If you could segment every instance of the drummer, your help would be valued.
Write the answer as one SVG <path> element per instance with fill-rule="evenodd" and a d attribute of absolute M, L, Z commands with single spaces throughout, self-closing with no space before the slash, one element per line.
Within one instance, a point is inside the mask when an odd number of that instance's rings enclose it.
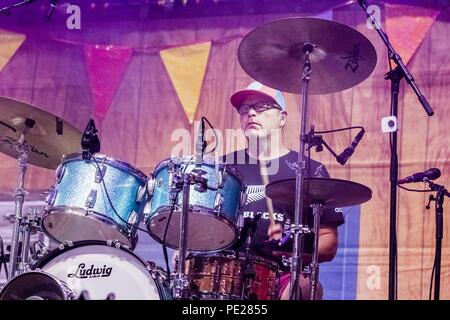
<path fill-rule="evenodd" d="M 283 132 L 287 119 L 286 103 L 283 94 L 279 91 L 265 86 L 258 82 L 253 82 L 246 89 L 235 92 L 229 100 L 239 114 L 241 127 L 245 134 L 247 142 L 246 148 L 224 156 L 224 161 L 235 166 L 244 177 L 244 181 L 247 186 L 247 201 L 242 210 L 243 220 L 251 226 L 253 222 L 257 221 L 254 225 L 255 234 L 251 243 L 251 252 L 256 255 L 264 257 L 280 263 L 283 271 L 279 283 L 279 298 L 288 300 L 290 291 L 290 278 L 289 267 L 284 267 L 281 263 L 281 257 L 285 251 L 287 256 L 292 252 L 292 240 L 285 240 L 290 237 L 284 229 L 294 222 L 295 206 L 278 205 L 265 195 L 265 185 L 274 181 L 290 178 L 295 178 L 298 153 L 286 147 L 283 140 Z M 319 262 L 331 261 L 335 257 L 338 246 L 338 234 L 337 227 L 345 222 L 340 208 L 323 210 L 319 235 Z M 306 161 L 311 176 L 330 177 L 324 165 L 314 160 Z M 308 274 L 304 273 L 300 277 L 299 283 L 302 299 L 309 299 L 310 286 Z M 312 237 L 307 236 L 304 247 L 304 264 L 310 262 L 307 254 L 312 252 Z M 235 249 L 242 250 L 246 247 L 243 234 Z M 307 210 L 307 222 L 312 228 L 312 211 Z M 323 296 L 323 290 L 320 284 L 317 296 L 320 300 Z"/>

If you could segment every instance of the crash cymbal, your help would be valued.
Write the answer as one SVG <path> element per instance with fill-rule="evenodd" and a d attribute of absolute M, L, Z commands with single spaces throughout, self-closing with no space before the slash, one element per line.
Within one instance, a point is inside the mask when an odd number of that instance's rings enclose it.
<path fill-rule="evenodd" d="M 266 85 L 279 90 L 294 93 L 302 93 L 302 75 L 305 58 L 303 46 L 306 41 L 313 44 L 314 48 L 310 56 L 312 71 L 309 89 L 309 94 L 320 94 L 336 92 L 350 88 L 358 84 L 368 77 L 374 69 L 377 61 L 377 55 L 374 47 L 368 39 L 358 31 L 340 23 L 326 20 L 311 18 L 289 18 L 271 22 L 258 27 L 245 36 L 239 46 L 238 53 L 238 59 L 243 69 L 254 79 Z"/>
<path fill-rule="evenodd" d="M 23 102 L 4 97 L 0 97 L 0 152 L 17 159 L 19 156 L 19 152 L 13 148 L 17 145 L 22 133 L 25 132 L 25 145 L 29 145 L 29 155 L 28 162 L 34 165 L 50 169 L 55 169 L 60 163 L 63 155 L 81 151 L 81 142 L 82 132 L 64 120 L 48 112 Z M 27 125 L 33 125 L 34 121 L 34 126 L 29 129 Z"/>
<path fill-rule="evenodd" d="M 325 178 L 305 178 L 303 189 L 304 198 L 304 205 L 306 206 L 319 201 L 324 207 L 346 207 L 361 204 L 371 199 L 372 195 L 372 191 L 367 187 L 361 184 L 345 180 Z M 266 195 L 275 202 L 287 205 L 295 205 L 296 178 L 286 179 L 273 182 L 266 186 Z"/>

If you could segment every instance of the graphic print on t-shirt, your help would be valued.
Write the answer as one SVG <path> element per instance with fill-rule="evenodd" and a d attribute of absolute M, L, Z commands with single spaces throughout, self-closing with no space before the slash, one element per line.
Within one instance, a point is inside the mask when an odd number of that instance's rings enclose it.
<path fill-rule="evenodd" d="M 266 195 L 265 194 L 265 186 L 263 185 L 248 185 L 246 190 L 247 196 L 247 200 L 245 205 L 248 205 L 255 202 L 265 199 Z"/>
<path fill-rule="evenodd" d="M 250 158 L 245 150 L 241 150 L 225 156 L 228 165 L 232 165 L 242 174 L 244 182 L 246 185 L 247 200 L 240 213 L 242 218 L 247 219 L 254 220 L 257 224 L 256 232 L 252 242 L 252 250 L 258 254 L 273 259 L 272 251 L 292 251 L 291 245 L 279 246 L 277 243 L 267 242 L 267 231 L 270 221 L 270 216 L 266 201 L 265 187 L 260 170 L 260 164 L 256 159 Z M 285 155 L 266 164 L 267 168 L 268 183 L 285 179 L 290 179 L 295 178 L 298 158 L 298 152 L 291 151 Z M 273 213 L 275 222 L 280 224 L 285 227 L 289 227 L 294 217 L 294 207 L 273 202 Z M 343 218 L 340 212 L 335 213 L 334 208 L 328 208 L 323 211 L 321 222 L 331 225 L 339 225 L 343 223 Z M 311 170 L 310 172 L 311 176 L 316 176 L 325 178 L 329 177 L 327 170 L 321 163 L 312 160 L 309 162 Z M 310 253 L 312 242 L 305 243 L 305 251 Z M 244 242 L 239 240 L 235 249 L 244 249 L 239 247 Z M 306 217 L 310 220 L 310 210 L 308 210 Z M 276 172 L 273 172 L 272 168 L 277 168 Z"/>

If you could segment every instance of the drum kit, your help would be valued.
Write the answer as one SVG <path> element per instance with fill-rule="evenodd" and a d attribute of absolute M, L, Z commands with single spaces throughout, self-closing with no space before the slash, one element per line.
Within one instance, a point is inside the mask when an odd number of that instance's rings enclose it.
<path fill-rule="evenodd" d="M 64 120 L 39 108 L 13 99 L 0 97 L 0 151 L 19 160 L 19 186 L 14 194 L 15 210 L 9 269 L 9 280 L 0 292 L 0 299 L 65 300 L 86 298 L 95 299 L 228 299 L 236 300 L 255 299 L 264 300 L 277 299 L 279 266 L 269 259 L 228 250 L 240 237 L 239 214 L 246 201 L 246 186 L 242 175 L 232 166 L 202 157 L 200 163 L 192 157 L 173 158 L 162 161 L 149 176 L 127 163 L 85 148 L 80 152 L 80 143 L 86 135 Z M 376 52 L 371 43 L 361 33 L 339 23 L 317 19 L 293 18 L 275 21 L 257 28 L 248 34 L 240 44 L 238 58 L 245 71 L 256 80 L 279 90 L 302 94 L 302 108 L 300 156 L 305 154 L 305 146 L 315 140 L 313 132 L 306 134 L 308 94 L 332 93 L 355 86 L 369 76 L 376 64 Z M 294 281 L 301 259 L 299 244 L 304 233 L 314 233 L 317 249 L 321 210 L 326 207 L 341 207 L 362 204 L 371 198 L 371 190 L 361 184 L 343 180 L 305 177 L 302 169 L 297 171 L 297 178 L 273 182 L 266 186 L 266 193 L 273 201 L 296 206 L 296 220 L 290 228 L 295 247 L 290 262 Z M 22 213 L 26 194 L 24 183 L 28 163 L 55 171 L 56 180 L 49 190 L 41 217 L 27 217 Z M 146 232 L 163 245 L 180 251 L 176 273 L 170 275 L 154 263 L 146 262 L 133 252 L 138 240 L 136 235 L 141 223 L 146 226 Z M 58 247 L 34 261 L 29 255 L 29 233 L 37 228 L 59 243 Z M 314 208 L 314 228 L 302 224 L 301 212 L 304 205 Z M 314 249 L 311 266 L 312 299 L 318 278 L 318 252 Z M 246 276 L 250 269 L 253 276 Z M 303 160 L 299 158 L 300 169 Z"/>

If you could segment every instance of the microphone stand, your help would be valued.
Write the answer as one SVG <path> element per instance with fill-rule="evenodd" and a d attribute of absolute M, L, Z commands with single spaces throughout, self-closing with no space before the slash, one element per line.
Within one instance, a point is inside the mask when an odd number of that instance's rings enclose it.
<path fill-rule="evenodd" d="M 434 300 L 440 300 L 440 285 L 441 263 L 442 242 L 443 236 L 443 205 L 445 196 L 450 197 L 450 194 L 444 186 L 436 184 L 427 178 L 424 178 L 424 181 L 428 183 L 432 191 L 437 191 L 436 197 L 431 196 L 429 201 L 435 201 L 436 223 L 435 238 L 436 240 L 435 257 L 434 263 L 435 267 L 435 271 Z"/>
<path fill-rule="evenodd" d="M 177 267 L 177 271 L 172 280 L 172 290 L 173 298 L 177 300 L 182 299 L 190 299 L 191 295 L 189 275 L 187 274 L 185 269 L 187 252 L 188 248 L 187 243 L 190 206 L 190 192 L 191 185 L 195 185 L 194 188 L 197 192 L 205 192 L 209 189 L 214 189 L 214 187 L 209 187 L 207 183 L 208 179 L 202 176 L 207 173 L 196 166 L 191 172 L 185 172 L 181 165 L 171 160 L 171 174 L 172 178 L 169 184 L 169 192 L 174 195 L 178 193 L 182 192 L 182 204 L 180 220 L 179 257 Z"/>
<path fill-rule="evenodd" d="M 242 284 L 240 300 L 245 300 L 246 295 L 248 286 L 247 285 L 247 280 L 250 279 L 255 276 L 255 270 L 254 272 L 252 265 L 248 262 L 250 262 L 250 253 L 253 236 L 253 231 L 251 226 L 248 230 L 246 238 L 245 254 L 243 272 L 241 276 L 241 282 Z M 246 296 L 249 297 L 249 295 Z"/>
<path fill-rule="evenodd" d="M 388 50 L 389 59 L 394 61 L 398 66 L 386 74 L 385 79 L 391 81 L 391 115 L 398 118 L 398 98 L 401 79 L 405 78 L 407 82 L 412 88 L 416 94 L 421 104 L 428 116 L 432 116 L 434 113 L 428 102 L 415 83 L 413 77 L 403 62 L 401 56 L 395 50 L 389 41 L 388 37 L 374 17 L 369 12 L 365 1 L 358 1 L 377 32 L 386 46 Z M 397 131 L 391 133 L 391 140 L 390 181 L 390 228 L 389 251 L 389 292 L 388 296 L 390 301 L 396 299 L 396 290 L 397 270 L 396 266 L 397 258 L 396 220 L 397 192 L 398 170 L 397 137 Z"/>
<path fill-rule="evenodd" d="M 257 227 L 257 223 L 260 218 L 259 214 L 253 221 L 244 226 L 243 230 L 245 230 L 244 234 L 246 239 L 245 242 L 245 248 L 244 265 L 242 269 L 243 271 L 241 275 L 241 285 L 242 283 L 241 291 L 240 300 L 250 299 L 251 292 L 249 293 L 247 292 L 248 286 L 248 279 L 251 279 L 255 277 L 255 271 L 252 264 L 250 264 L 250 255 L 253 238 Z"/>

